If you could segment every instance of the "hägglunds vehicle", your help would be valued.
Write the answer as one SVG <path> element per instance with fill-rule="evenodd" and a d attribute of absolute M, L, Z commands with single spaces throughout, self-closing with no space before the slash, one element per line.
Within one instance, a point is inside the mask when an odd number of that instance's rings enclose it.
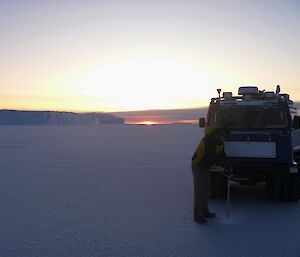
<path fill-rule="evenodd" d="M 212 197 L 221 197 L 226 196 L 227 182 L 226 175 L 230 174 L 231 179 L 246 185 L 253 185 L 265 181 L 269 192 L 272 199 L 276 200 L 291 201 L 297 201 L 300 197 L 300 140 L 296 143 L 296 136 L 300 137 L 300 120 L 294 102 L 290 99 L 289 95 L 280 93 L 280 88 L 278 85 L 275 92 L 260 90 L 256 87 L 250 86 L 245 87 L 240 87 L 238 91 L 238 96 L 233 96 L 232 92 L 224 92 L 222 96 L 220 94 L 222 90 L 218 89 L 219 97 L 211 99 L 206 119 L 200 117 L 199 122 L 200 127 L 213 124 L 221 120 L 223 124 L 226 124 L 226 129 L 224 135 L 224 149 L 229 162 L 224 172 L 216 171 L 211 170 Z"/>

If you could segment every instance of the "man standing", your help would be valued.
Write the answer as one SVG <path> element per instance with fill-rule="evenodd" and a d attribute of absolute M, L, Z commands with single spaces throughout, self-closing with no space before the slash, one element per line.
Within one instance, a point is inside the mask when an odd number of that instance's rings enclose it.
<path fill-rule="evenodd" d="M 197 147 L 195 152 L 192 158 L 192 168 L 194 187 L 194 219 L 196 223 L 203 224 L 207 222 L 206 218 L 212 218 L 216 216 L 216 214 L 209 211 L 208 202 L 210 195 L 210 177 L 209 170 L 211 166 L 216 165 L 225 165 L 225 158 L 223 139 L 221 133 L 221 129 L 216 125 L 214 126 L 206 126 L 204 132 L 204 136 Z"/>

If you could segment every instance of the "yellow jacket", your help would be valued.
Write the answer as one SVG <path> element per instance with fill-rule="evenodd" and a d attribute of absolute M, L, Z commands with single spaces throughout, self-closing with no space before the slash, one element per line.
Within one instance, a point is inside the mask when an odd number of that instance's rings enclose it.
<path fill-rule="evenodd" d="M 214 164 L 218 164 L 219 165 L 223 163 L 225 158 L 224 147 L 223 142 L 220 137 L 220 135 L 212 135 L 215 129 L 216 128 L 214 128 L 210 126 L 206 126 L 204 132 L 205 136 L 202 138 L 196 149 L 192 159 L 192 164 L 198 166 L 209 167 Z"/>

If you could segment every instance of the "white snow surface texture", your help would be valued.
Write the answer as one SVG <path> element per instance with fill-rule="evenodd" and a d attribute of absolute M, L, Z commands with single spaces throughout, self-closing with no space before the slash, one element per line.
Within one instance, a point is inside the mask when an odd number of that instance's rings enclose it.
<path fill-rule="evenodd" d="M 0 257 L 80 257 L 113 256 L 286 256 L 300 256 L 300 203 L 273 202 L 268 197 L 264 184 L 248 187 L 232 184 L 231 215 L 227 220 L 225 210 L 226 204 L 225 200 L 210 200 L 211 210 L 217 212 L 217 218 L 211 220 L 205 225 L 198 225 L 193 220 L 193 189 L 190 165 L 193 152 L 202 134 L 202 130 L 195 125 L 133 126 L 119 125 L 107 125 L 103 126 L 0 126 L 0 161 L 1 165 L 0 180 Z"/>

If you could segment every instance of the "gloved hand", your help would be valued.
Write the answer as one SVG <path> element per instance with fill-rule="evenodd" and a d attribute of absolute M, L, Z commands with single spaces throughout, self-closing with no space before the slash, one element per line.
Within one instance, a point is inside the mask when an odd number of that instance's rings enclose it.
<path fill-rule="evenodd" d="M 214 163 L 210 168 L 209 171 L 218 172 L 220 172 L 224 171 L 224 167 L 215 165 Z"/>

